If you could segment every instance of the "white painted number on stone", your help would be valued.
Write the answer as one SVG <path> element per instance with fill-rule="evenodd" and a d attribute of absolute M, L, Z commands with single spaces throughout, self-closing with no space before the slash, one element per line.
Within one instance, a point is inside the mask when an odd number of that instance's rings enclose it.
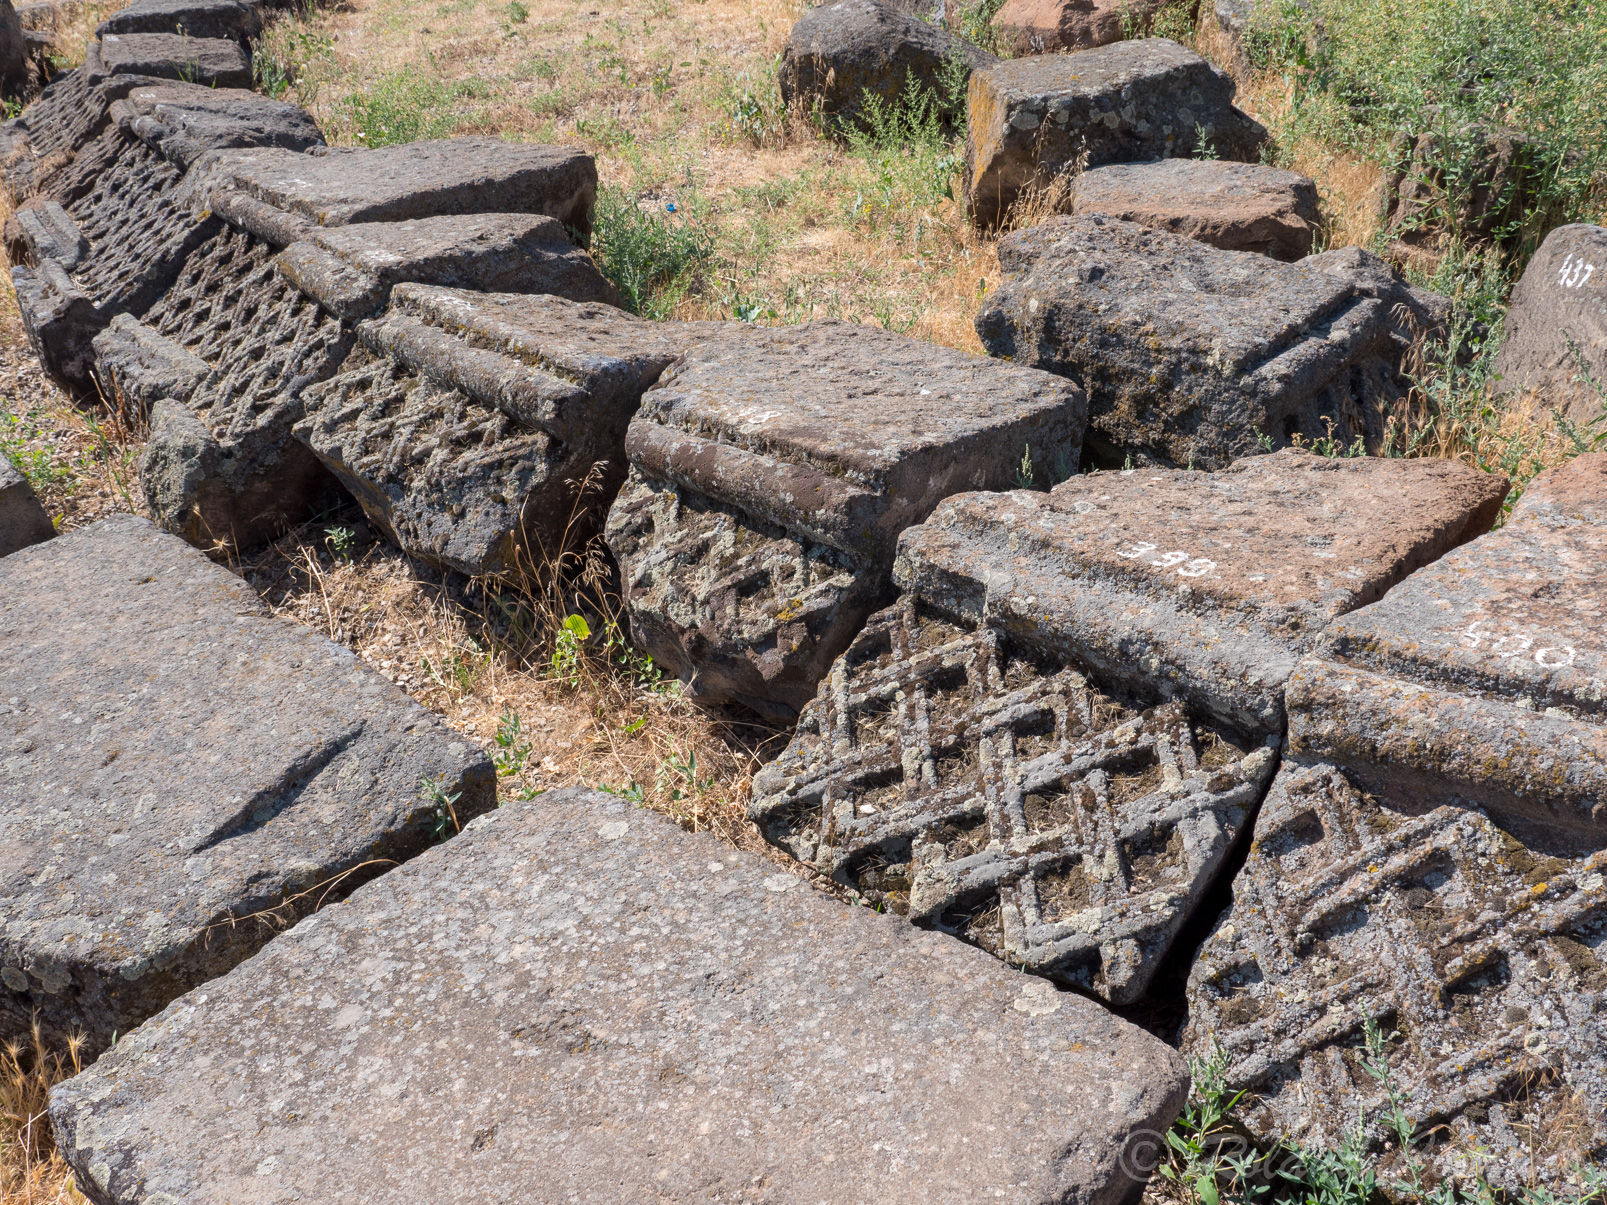
<path fill-rule="evenodd" d="M 1559 286 L 1570 289 L 1585 287 L 1595 270 L 1595 265 L 1586 261 L 1583 257 L 1569 254 L 1565 259 L 1559 274 Z"/>
<path fill-rule="evenodd" d="M 1533 635 L 1523 632 L 1511 632 L 1498 636 L 1493 632 L 1479 630 L 1488 620 L 1477 620 L 1461 634 L 1466 649 L 1483 651 L 1498 659 L 1527 659 L 1530 655 L 1537 664 L 1545 668 L 1558 668 L 1573 665 L 1576 655 L 1574 646 L 1543 646 L 1536 649 Z"/>
<path fill-rule="evenodd" d="M 1175 569 L 1181 577 L 1203 577 L 1216 568 L 1215 562 L 1205 558 L 1195 558 L 1185 551 L 1174 550 L 1162 553 L 1159 559 L 1146 561 L 1150 566 L 1163 569 Z M 1117 555 L 1129 559 L 1137 559 L 1157 550 L 1157 544 L 1139 541 L 1117 551 Z"/>

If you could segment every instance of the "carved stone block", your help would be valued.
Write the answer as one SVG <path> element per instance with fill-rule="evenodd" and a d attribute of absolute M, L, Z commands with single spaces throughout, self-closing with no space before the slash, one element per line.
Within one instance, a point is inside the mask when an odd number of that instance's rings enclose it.
<path fill-rule="evenodd" d="M 1007 486 L 1026 464 L 1044 477 L 1076 471 L 1086 404 L 1082 392 L 1068 381 L 869 328 L 823 321 L 786 328 L 737 328 L 698 343 L 647 395 L 626 439 L 631 476 L 610 513 L 606 536 L 625 577 L 634 639 L 703 700 L 738 703 L 779 719 L 794 717 L 869 613 L 889 599 L 891 561 L 898 534 L 951 493 Z"/>

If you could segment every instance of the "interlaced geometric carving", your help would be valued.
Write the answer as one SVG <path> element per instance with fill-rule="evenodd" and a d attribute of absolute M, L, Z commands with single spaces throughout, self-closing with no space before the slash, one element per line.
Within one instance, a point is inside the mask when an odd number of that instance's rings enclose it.
<path fill-rule="evenodd" d="M 1362 1066 L 1365 1020 L 1370 1014 L 1390 1038 L 1388 1057 L 1398 1086 L 1406 1091 L 1425 1160 L 1442 1174 L 1483 1172 L 1509 1188 L 1525 1181 L 1531 1168 L 1544 1179 L 1607 1155 L 1607 1028 L 1602 1022 L 1607 973 L 1607 851 L 1560 857 L 1526 845 L 1471 806 L 1440 806 L 1418 816 L 1392 810 L 1361 794 L 1333 767 L 1290 765 L 1280 774 L 1257 825 L 1256 849 L 1234 883 L 1234 906 L 1202 949 L 1189 983 L 1189 1045 L 1200 1055 L 1217 1039 L 1230 1054 L 1229 1083 L 1248 1090 L 1243 1116 L 1259 1134 L 1293 1133 L 1320 1144 L 1338 1142 L 1356 1123 L 1358 1102 L 1375 1141 L 1390 1137 L 1377 1117 L 1385 1102 L 1379 1084 Z M 1497 1157 L 1487 1167 L 1469 1153 L 1480 1146 Z"/>
<path fill-rule="evenodd" d="M 89 192 L 66 208 L 91 247 L 89 255 L 74 273 L 74 280 L 97 305 L 111 312 L 126 311 L 152 265 L 152 255 L 196 223 L 192 215 L 173 200 L 183 173 L 137 138 L 126 138 L 117 158 Z"/>
<path fill-rule="evenodd" d="M 645 478 L 634 466 L 608 516 L 608 542 L 633 576 L 627 585 L 636 622 L 668 626 L 698 647 L 693 657 L 705 675 L 728 677 L 731 691 L 762 701 L 766 681 L 808 674 L 811 680 L 825 667 L 812 668 L 844 609 L 872 605 L 875 599 L 860 599 L 871 590 L 851 556 L 835 548 L 805 540 L 690 489 Z M 674 671 L 690 673 L 691 666 L 673 666 Z"/>
<path fill-rule="evenodd" d="M 90 84 L 84 69 L 78 69 L 66 73 L 53 82 L 26 111 L 20 122 L 26 128 L 29 148 L 35 159 L 73 150 L 87 143 L 106 114 L 107 104 L 99 88 Z"/>
<path fill-rule="evenodd" d="M 1026 650 L 992 628 L 961 625 L 907 596 L 872 618 L 804 712 L 788 751 L 756 779 L 752 814 L 769 840 L 912 921 L 956 933 L 1007 960 L 1128 1003 L 1143 993 L 1175 936 L 1210 885 L 1265 787 L 1276 759 L 1272 747 L 1244 748 L 1233 734 L 1189 716 L 1178 702 L 1138 712 L 1098 692 L 1074 669 Z"/>
<path fill-rule="evenodd" d="M 300 415 L 298 396 L 304 386 L 325 378 L 344 361 L 354 338 L 334 317 L 284 279 L 273 266 L 277 254 L 267 242 L 228 226 L 190 256 L 178 280 L 146 316 L 146 323 L 214 365 L 188 403 L 220 440 L 238 440 L 251 431 L 289 425 Z"/>
<path fill-rule="evenodd" d="M 444 550 L 448 531 L 466 523 L 494 541 L 518 527 L 521 502 L 559 466 L 562 448 L 555 440 L 456 390 L 407 372 L 388 357 L 359 351 L 341 373 L 301 395 L 305 416 L 296 433 L 323 457 L 366 485 L 390 496 L 387 519 L 409 546 Z"/>

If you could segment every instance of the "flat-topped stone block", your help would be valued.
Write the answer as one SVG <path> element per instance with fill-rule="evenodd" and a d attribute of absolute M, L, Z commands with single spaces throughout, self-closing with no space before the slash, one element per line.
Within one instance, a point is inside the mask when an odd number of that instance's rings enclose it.
<path fill-rule="evenodd" d="M 1174 158 L 1145 163 L 1113 164 L 1082 171 L 1073 182 L 1073 209 L 1080 214 L 1097 213 L 1195 239 L 1223 249 L 1258 252 L 1288 262 L 1308 255 L 1319 216 L 1317 187 L 1310 177 L 1260 164 Z"/>
<path fill-rule="evenodd" d="M 1279 732 L 1284 724 L 1283 687 L 1296 664 L 1333 620 L 1380 598 L 1415 571 L 1489 530 L 1507 493 L 1507 480 L 1450 461 L 1326 457 L 1290 449 L 1238 462 L 1223 472 L 1147 469 L 1076 476 L 1048 493 L 968 494 L 950 500 L 901 540 L 895 578 L 901 586 L 953 614 L 969 616 L 1059 652 L 1094 673 L 1100 682 L 1135 697 L 1180 698 L 1250 732 Z"/>
<path fill-rule="evenodd" d="M 958 60 L 968 72 L 994 64 L 998 59 L 906 7 L 875 0 L 835 0 L 806 9 L 792 28 L 782 54 L 778 72 L 779 93 L 786 106 L 818 111 L 848 126 L 867 122 L 867 94 L 888 113 L 907 100 L 910 87 L 927 91 L 940 115 L 950 118 L 962 115 L 963 96 L 949 96 L 948 62 Z"/>
<path fill-rule="evenodd" d="M 823 321 L 784 328 L 737 328 L 695 344 L 646 396 L 626 440 L 632 474 L 609 515 L 607 539 L 624 573 L 635 641 L 708 702 L 735 702 L 781 719 L 794 716 L 869 612 L 887 601 L 897 535 L 952 492 L 1007 487 L 1026 463 L 1042 480 L 1077 469 L 1086 402 L 1080 389 L 1064 380 L 866 327 Z"/>
<path fill-rule="evenodd" d="M 220 541 L 240 548 L 270 537 L 339 496 L 339 486 L 312 450 L 292 437 L 292 429 L 303 417 L 302 392 L 335 374 L 357 342 L 354 323 L 382 311 L 396 282 L 411 281 L 476 289 L 521 289 L 593 299 L 615 296 L 612 287 L 552 217 L 528 214 L 476 214 L 357 224 L 325 230 L 233 192 L 219 197 L 220 233 L 191 256 L 177 282 L 145 317 L 145 324 L 171 348 L 163 364 L 183 362 L 183 352 L 207 362 L 210 371 L 186 396 L 168 396 L 157 409 L 141 468 L 148 502 L 161 525 L 204 547 Z M 140 363 L 120 356 L 108 337 L 98 342 L 107 379 L 140 381 Z M 324 448 L 344 462 L 365 439 L 354 431 L 341 452 Z M 464 556 L 493 556 L 492 546 L 484 546 Z M 281 253 L 277 238 L 297 239 Z"/>
<path fill-rule="evenodd" d="M 322 226 L 394 221 L 460 213 L 535 213 L 550 216 L 587 237 L 598 184 L 593 156 L 577 148 L 518 143 L 478 136 L 417 142 L 380 148 L 332 148 L 310 157 L 272 149 L 218 153 L 199 164 L 185 194 L 194 208 L 204 208 L 219 190 L 233 190 L 273 208 Z"/>
<path fill-rule="evenodd" d="M 1331 438 L 1343 447 L 1383 438 L 1382 405 L 1402 392 L 1398 376 L 1404 341 L 1386 303 L 1346 274 L 1208 246 L 1200 242 L 1098 215 L 1059 217 L 1006 236 L 997 246 L 1004 282 L 987 297 L 974 323 L 983 344 L 992 355 L 1073 377 L 1091 394 L 1089 444 L 1103 464 L 1120 465 L 1126 460 L 1215 469 L 1262 449 Z"/>
<path fill-rule="evenodd" d="M 185 81 L 204 86 L 247 89 L 252 85 L 251 57 L 237 41 L 227 38 L 190 37 L 172 32 L 134 32 L 130 33 L 107 33 L 99 40 L 99 62 L 106 75 L 132 75 Z"/>
<path fill-rule="evenodd" d="M 455 839 L 294 928 L 226 979 L 187 996 L 51 1095 L 58 1146 L 102 1201 L 272 1199 L 638 1201 L 866 1201 L 908 1195 L 911 1182 L 947 1202 L 1135 1202 L 1143 1185 L 1122 1163 L 1134 1134 L 1164 1132 L 1181 1105 L 1188 1078 L 1173 1050 L 1091 1002 L 1010 970 L 958 943 L 828 899 L 770 865 L 602 794 L 570 789 L 502 808 Z"/>
<path fill-rule="evenodd" d="M 1603 396 L 1585 378 L 1599 383 L 1607 379 L 1607 228 L 1576 223 L 1551 230 L 1514 288 L 1494 367 L 1502 390 L 1535 390 L 1542 400 L 1582 426 L 1601 414 Z"/>
<path fill-rule="evenodd" d="M 1156 0 L 1142 0 L 1138 3 L 1125 3 L 1120 0 L 1007 0 L 992 17 L 991 25 L 997 36 L 1015 57 L 1091 49 L 1122 40 L 1131 29 L 1147 24 L 1160 6 Z"/>
<path fill-rule="evenodd" d="M 1333 762 L 1393 807 L 1453 799 L 1476 804 L 1523 841 L 1593 850 L 1607 843 L 1607 744 L 1602 685 L 1607 669 L 1599 632 L 1607 597 L 1597 565 L 1607 549 L 1607 454 L 1591 454 L 1535 478 L 1505 525 L 1415 575 L 1385 599 L 1333 624 L 1321 645 L 1290 680 L 1290 745 L 1304 756 Z"/>
<path fill-rule="evenodd" d="M 1282 688 L 1302 652 L 1333 617 L 1377 597 L 1417 567 L 1490 526 L 1506 491 L 1505 482 L 1444 461 L 1331 460 L 1293 450 L 1244 462 L 1225 473 L 1144 470 L 1076 477 L 1049 492 L 971 493 L 951 498 L 901 536 L 894 578 L 906 597 L 871 620 L 832 669 L 783 754 L 755 777 L 751 814 L 768 838 L 828 875 L 917 922 L 959 933 L 1009 960 L 1129 1005 L 1144 994 L 1180 932 L 1217 880 L 1271 776 L 1283 723 Z"/>
<path fill-rule="evenodd" d="M 261 6 L 254 0 L 136 0 L 133 4 L 114 13 L 96 28 L 97 36 L 149 33 L 179 34 L 194 39 L 227 39 L 246 44 L 256 37 L 262 27 Z"/>
<path fill-rule="evenodd" d="M 1202 135 L 1215 155 L 1232 160 L 1256 160 L 1267 131 L 1233 106 L 1234 79 L 1193 52 L 1168 39 L 1147 37 L 1069 54 L 1036 55 L 1008 60 L 975 72 L 969 84 L 965 198 L 975 222 L 994 228 L 1028 189 L 1050 189 L 1066 173 L 1110 163 L 1195 155 Z"/>
<path fill-rule="evenodd" d="M 460 822 L 495 805 L 494 771 L 486 756 L 340 647 L 300 626 L 273 618 L 241 580 L 143 519 L 119 515 L 0 560 L 0 702 L 7 734 L 0 785 L 4 890 L 0 895 L 0 1024 L 10 1037 L 26 1034 L 35 1009 L 53 1039 L 80 1030 L 96 1053 L 189 989 L 230 969 L 269 939 L 276 927 L 252 916 L 275 908 L 291 920 L 317 897 L 290 898 L 352 870 L 336 893 L 429 846 L 437 815 L 428 782 L 455 796 Z"/>
<path fill-rule="evenodd" d="M 1305 1145 L 1334 1149 L 1362 1121 L 1369 1143 L 1397 1143 L 1383 1116 L 1388 1104 L 1382 1086 L 1361 1067 L 1369 1018 L 1380 1028 L 1395 1087 L 1406 1095 L 1417 1142 L 1413 1153 L 1432 1175 L 1485 1180 L 1505 1190 L 1552 1183 L 1607 1156 L 1607 1076 L 1600 1054 L 1607 1037 L 1600 1002 L 1606 981 L 1607 851 L 1522 837 L 1471 802 L 1437 793 L 1393 801 L 1359 789 L 1331 763 L 1286 760 L 1257 821 L 1255 846 L 1233 885 L 1233 904 L 1201 950 L 1189 980 L 1186 1051 L 1205 1058 L 1219 1041 L 1230 1056 L 1225 1080 L 1246 1092 L 1237 1116 L 1259 1140 L 1294 1134 Z"/>
<path fill-rule="evenodd" d="M 605 304 L 579 304 L 557 297 L 483 293 L 403 284 L 395 290 L 389 312 L 356 328 L 362 346 L 332 379 L 306 390 L 294 432 L 362 504 L 371 521 L 403 550 L 430 563 L 474 575 L 541 564 L 596 532 L 625 475 L 625 432 L 643 394 L 693 337 L 689 324 L 650 323 Z"/>
<path fill-rule="evenodd" d="M 0 454 L 0 558 L 55 536 L 54 524 L 39 502 L 26 478 L 4 454 Z"/>

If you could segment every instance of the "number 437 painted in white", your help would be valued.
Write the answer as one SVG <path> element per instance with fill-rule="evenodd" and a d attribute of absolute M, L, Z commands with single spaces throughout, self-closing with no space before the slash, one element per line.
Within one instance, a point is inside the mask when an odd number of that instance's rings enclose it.
<path fill-rule="evenodd" d="M 1558 282 L 1561 287 L 1570 289 L 1584 287 L 1595 271 L 1595 265 L 1586 261 L 1583 257 L 1569 253 L 1560 269 Z"/>

